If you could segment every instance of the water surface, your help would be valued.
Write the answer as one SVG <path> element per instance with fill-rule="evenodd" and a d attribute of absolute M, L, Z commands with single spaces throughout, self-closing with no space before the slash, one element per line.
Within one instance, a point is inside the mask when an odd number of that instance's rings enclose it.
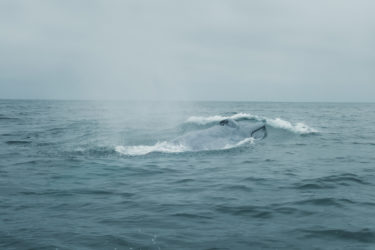
<path fill-rule="evenodd" d="M 375 104 L 290 103 L 214 102 L 173 102 L 35 101 L 1 100 L 0 108 L 0 248 L 5 249 L 314 249 L 375 249 Z M 269 135 L 263 140 L 253 140 L 245 134 L 234 138 L 225 134 L 207 136 L 203 131 L 218 127 L 220 119 L 232 118 L 243 127 L 265 122 Z M 197 133 L 193 141 L 180 139 Z"/>

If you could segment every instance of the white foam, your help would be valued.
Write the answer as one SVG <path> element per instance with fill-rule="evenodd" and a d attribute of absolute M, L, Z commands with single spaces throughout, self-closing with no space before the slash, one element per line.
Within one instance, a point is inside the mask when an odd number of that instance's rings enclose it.
<path fill-rule="evenodd" d="M 247 113 L 240 113 L 230 116 L 224 116 L 218 115 L 205 117 L 201 116 L 193 116 L 188 118 L 186 122 L 191 123 L 195 123 L 200 125 L 204 125 L 213 122 L 218 122 L 225 119 L 231 119 L 235 120 L 246 119 L 254 119 L 258 121 L 266 121 L 267 124 L 273 127 L 288 130 L 295 133 L 302 134 L 306 134 L 317 133 L 318 131 L 301 122 L 298 122 L 294 124 L 288 121 L 284 120 L 280 118 L 270 118 L 254 115 Z"/>
<path fill-rule="evenodd" d="M 199 151 L 220 150 L 224 150 L 233 148 L 241 146 L 248 143 L 254 143 L 255 139 L 253 138 L 246 138 L 234 144 L 227 144 L 221 148 L 215 148 L 200 150 L 195 150 L 181 144 L 177 144 L 165 141 L 156 143 L 155 145 L 149 145 L 127 146 L 116 146 L 115 151 L 121 154 L 132 156 L 146 155 L 153 152 L 172 153 L 178 153 L 192 151 Z"/>
<path fill-rule="evenodd" d="M 157 152 L 174 153 L 183 152 L 189 150 L 183 145 L 175 144 L 164 141 L 165 142 L 159 142 L 154 145 L 148 145 L 128 146 L 116 146 L 115 149 L 116 152 L 127 155 L 144 155 L 148 154 L 152 152 Z"/>
<path fill-rule="evenodd" d="M 319 132 L 316 129 L 312 128 L 305 124 L 300 122 L 293 124 L 291 122 L 278 118 L 273 119 L 265 118 L 266 122 L 273 127 L 279 128 L 291 131 L 292 132 L 300 134 L 307 134 Z"/>
<path fill-rule="evenodd" d="M 162 142 L 154 145 L 149 146 L 145 145 L 131 146 L 117 146 L 115 147 L 115 151 L 121 154 L 132 156 L 134 156 L 145 155 L 153 152 L 172 153 L 179 153 L 183 152 L 194 151 L 195 150 L 191 150 L 183 145 L 175 145 L 171 143 L 166 142 Z M 225 145 L 223 148 L 219 148 L 216 150 L 222 150 L 229 149 L 241 146 L 248 143 L 252 143 L 254 142 L 254 138 L 247 138 L 235 144 L 229 144 Z M 208 150 L 210 149 L 205 149 Z"/>

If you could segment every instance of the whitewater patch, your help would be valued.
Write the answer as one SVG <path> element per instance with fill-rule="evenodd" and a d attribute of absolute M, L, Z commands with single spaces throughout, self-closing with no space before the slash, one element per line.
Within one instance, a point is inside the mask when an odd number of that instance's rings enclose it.
<path fill-rule="evenodd" d="M 285 129 L 294 133 L 301 134 L 308 134 L 317 133 L 319 131 L 301 122 L 294 123 L 294 124 L 288 121 L 284 120 L 280 118 L 271 118 L 254 115 L 247 113 L 239 113 L 231 116 L 224 116 L 218 115 L 203 117 L 205 116 L 192 116 L 187 119 L 185 123 L 192 123 L 200 125 L 205 125 L 211 123 L 218 122 L 225 119 L 232 119 L 237 121 L 244 120 L 252 120 L 266 122 L 266 124 L 275 128 Z"/>
<path fill-rule="evenodd" d="M 183 145 L 182 145 L 171 143 L 172 142 L 162 141 L 164 142 L 159 142 L 154 145 L 148 145 L 126 146 L 117 146 L 115 147 L 115 151 L 121 154 L 128 155 L 134 155 L 132 156 L 141 155 L 145 155 L 153 152 L 170 153 L 178 153 L 188 151 L 190 150 Z"/>
<path fill-rule="evenodd" d="M 271 126 L 277 128 L 279 128 L 291 131 L 295 133 L 302 134 L 309 134 L 318 133 L 318 130 L 315 129 L 310 127 L 307 125 L 301 122 L 300 122 L 293 124 L 291 122 L 278 118 L 272 119 L 266 118 L 266 123 Z"/>

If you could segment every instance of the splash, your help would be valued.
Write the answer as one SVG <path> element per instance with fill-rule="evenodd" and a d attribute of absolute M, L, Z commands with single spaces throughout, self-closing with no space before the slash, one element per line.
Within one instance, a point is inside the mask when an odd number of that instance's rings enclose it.
<path fill-rule="evenodd" d="M 205 117 L 201 116 L 195 116 L 189 117 L 186 121 L 186 123 L 194 123 L 200 125 L 205 125 L 211 123 L 218 122 L 225 119 L 232 119 L 238 121 L 242 120 L 246 120 L 265 121 L 269 126 L 286 130 L 299 134 L 310 134 L 317 133 L 319 131 L 301 122 L 294 123 L 294 124 L 288 121 L 284 120 L 280 118 L 271 118 L 254 115 L 247 113 L 239 113 L 231 116 L 224 116 L 218 115 Z"/>
<path fill-rule="evenodd" d="M 293 124 L 290 122 L 279 118 L 271 119 L 267 118 L 265 119 L 267 123 L 267 124 L 273 127 L 288 130 L 295 133 L 300 134 L 311 134 L 319 132 L 316 129 L 312 128 L 305 124 L 301 122 L 300 122 Z"/>

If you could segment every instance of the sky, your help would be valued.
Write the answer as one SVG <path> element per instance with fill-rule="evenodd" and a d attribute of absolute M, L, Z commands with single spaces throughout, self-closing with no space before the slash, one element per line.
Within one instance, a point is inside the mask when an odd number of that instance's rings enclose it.
<path fill-rule="evenodd" d="M 312 1 L 290 0 L 148 0 L 78 0 L 0 0 L 0 98 L 21 99 L 78 99 L 232 101 L 287 101 L 306 102 L 315 101 L 344 102 L 375 102 L 375 0 L 316 0 Z"/>

